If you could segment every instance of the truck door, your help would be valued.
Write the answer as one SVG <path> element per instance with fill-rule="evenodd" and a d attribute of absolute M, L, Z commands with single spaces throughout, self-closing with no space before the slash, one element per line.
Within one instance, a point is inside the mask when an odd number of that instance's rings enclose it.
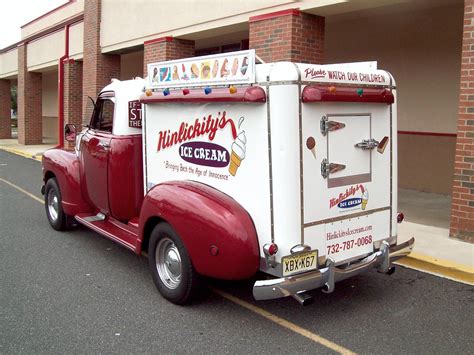
<path fill-rule="evenodd" d="M 81 163 L 80 167 L 82 192 L 85 199 L 102 212 L 109 212 L 108 189 L 107 177 L 108 171 L 109 150 L 112 137 L 112 131 L 115 101 L 113 93 L 103 93 L 98 98 L 96 104 L 91 120 L 89 128 L 83 136 L 81 140 Z"/>
<path fill-rule="evenodd" d="M 338 88 L 349 102 L 328 102 L 322 101 L 308 102 L 303 105 L 303 133 L 304 211 L 305 243 L 318 250 L 320 255 L 331 257 L 336 263 L 358 258 L 373 252 L 375 244 L 392 236 L 391 214 L 393 202 L 392 156 L 396 143 L 392 130 L 396 129 L 392 118 L 390 102 L 386 102 L 386 93 L 381 89 L 364 90 L 364 95 L 373 94 L 373 102 L 364 102 L 355 94 L 356 90 Z"/>

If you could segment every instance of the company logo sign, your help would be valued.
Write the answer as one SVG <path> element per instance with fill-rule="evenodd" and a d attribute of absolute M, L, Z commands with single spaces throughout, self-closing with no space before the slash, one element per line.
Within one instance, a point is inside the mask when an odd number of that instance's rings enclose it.
<path fill-rule="evenodd" d="M 215 167 L 226 167 L 229 163 L 230 155 L 228 151 L 223 147 L 217 144 L 207 142 L 198 141 L 194 142 L 190 142 L 182 144 L 179 148 L 179 154 L 182 159 L 190 163 L 204 166 Z"/>
<path fill-rule="evenodd" d="M 235 176 L 246 155 L 246 146 L 247 142 L 245 132 L 241 127 L 245 117 L 240 117 L 237 125 L 232 118 L 228 117 L 226 111 L 218 112 L 216 116 L 210 114 L 194 120 L 194 123 L 181 122 L 178 129 L 174 132 L 169 129 L 160 131 L 158 135 L 157 152 L 163 151 L 179 144 L 178 153 L 181 159 L 192 164 L 217 168 L 223 168 L 229 166 L 228 171 L 230 175 Z M 228 148 L 212 142 L 216 138 L 217 134 L 223 135 L 226 140 L 230 138 Z M 230 130 L 230 137 L 227 134 Z M 201 140 L 194 140 L 199 137 Z M 202 140 L 207 138 L 207 142 Z"/>
<path fill-rule="evenodd" d="M 339 193 L 339 196 L 330 199 L 329 204 L 330 209 L 336 207 L 340 209 L 346 210 L 350 210 L 358 208 L 365 210 L 367 206 L 369 198 L 369 194 L 367 188 L 361 184 L 357 184 L 359 185 L 354 185 L 348 188 L 343 192 Z"/>

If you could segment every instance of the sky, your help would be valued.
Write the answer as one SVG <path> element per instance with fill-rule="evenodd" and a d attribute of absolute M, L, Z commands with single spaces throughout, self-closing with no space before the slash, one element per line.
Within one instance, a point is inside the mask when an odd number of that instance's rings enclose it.
<path fill-rule="evenodd" d="M 0 49 L 20 41 L 21 37 L 21 26 L 49 11 L 67 2 L 67 0 L 0 0 L 0 12 L 2 15 L 2 19 L 0 22 Z"/>

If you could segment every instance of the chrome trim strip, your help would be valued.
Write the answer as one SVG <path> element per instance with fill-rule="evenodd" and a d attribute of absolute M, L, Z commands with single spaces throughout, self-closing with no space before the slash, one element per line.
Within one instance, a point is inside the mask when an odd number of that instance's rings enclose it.
<path fill-rule="evenodd" d="M 269 87 L 268 82 L 266 86 L 265 84 L 267 97 L 266 103 L 267 115 L 267 124 L 268 146 L 269 168 L 269 176 L 270 198 L 270 212 L 271 234 L 271 242 L 274 243 L 275 236 L 274 235 L 274 210 L 273 203 L 273 177 L 272 154 L 271 131 L 271 126 L 270 103 L 270 98 Z M 269 80 L 269 77 L 266 79 Z"/>
<path fill-rule="evenodd" d="M 339 87 L 343 87 L 366 88 L 379 88 L 396 89 L 396 86 L 388 85 L 380 85 L 358 84 L 340 83 L 336 84 L 329 82 L 316 81 L 294 80 L 290 80 L 274 81 L 270 83 L 268 78 L 268 81 L 260 82 L 256 82 L 254 85 L 266 86 L 271 85 L 318 85 L 327 86 L 329 85 Z"/>
<path fill-rule="evenodd" d="M 304 244 L 304 175 L 303 152 L 303 139 L 302 116 L 302 100 L 301 77 L 301 73 L 297 64 L 293 63 L 295 67 L 298 74 L 298 85 L 297 83 L 298 91 L 298 108 L 299 142 L 299 153 L 300 175 L 300 236 L 301 244 Z"/>
<path fill-rule="evenodd" d="M 386 206 L 388 207 L 384 207 L 372 210 L 366 211 L 344 216 L 331 218 L 313 222 L 306 223 L 304 226 L 306 228 L 317 225 L 339 221 L 347 219 L 355 218 L 387 210 L 391 210 L 390 206 Z"/>
<path fill-rule="evenodd" d="M 262 280 L 255 282 L 253 289 L 253 295 L 256 300 L 263 300 L 279 298 L 294 295 L 302 291 L 307 291 L 323 287 L 325 292 L 332 292 L 334 287 L 334 283 L 351 277 L 373 268 L 377 268 L 381 272 L 389 272 L 389 267 L 391 262 L 399 259 L 409 254 L 413 248 L 414 244 L 414 237 L 406 242 L 389 248 L 388 243 L 382 244 L 381 249 L 365 258 L 358 263 L 345 267 L 335 267 L 333 263 L 329 263 L 327 267 L 319 270 L 303 274 L 270 280 Z"/>

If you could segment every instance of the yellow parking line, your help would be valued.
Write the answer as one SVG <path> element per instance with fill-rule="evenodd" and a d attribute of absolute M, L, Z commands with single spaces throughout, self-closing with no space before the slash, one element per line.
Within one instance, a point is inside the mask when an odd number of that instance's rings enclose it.
<path fill-rule="evenodd" d="M 340 354 L 356 354 L 348 349 L 333 342 L 323 337 L 309 331 L 293 323 L 279 317 L 265 310 L 229 294 L 223 291 L 217 289 L 213 289 L 214 292 L 218 294 L 222 297 L 263 317 L 291 331 L 307 338 L 314 342 L 315 342 Z"/>
<path fill-rule="evenodd" d="M 222 297 L 263 317 L 289 330 L 307 338 L 336 352 L 342 354 L 357 354 L 341 346 L 303 328 L 297 325 L 279 317 L 265 310 L 218 289 L 213 289 L 213 291 Z M 41 203 L 44 203 L 44 201 L 16 185 L 4 179 L 0 178 L 1 181 L 23 193 L 35 200 Z"/>
<path fill-rule="evenodd" d="M 37 197 L 23 189 L 16 185 L 4 179 L 0 178 L 0 182 L 1 181 L 14 188 L 30 197 L 35 200 L 43 204 L 44 202 L 43 200 Z"/>

